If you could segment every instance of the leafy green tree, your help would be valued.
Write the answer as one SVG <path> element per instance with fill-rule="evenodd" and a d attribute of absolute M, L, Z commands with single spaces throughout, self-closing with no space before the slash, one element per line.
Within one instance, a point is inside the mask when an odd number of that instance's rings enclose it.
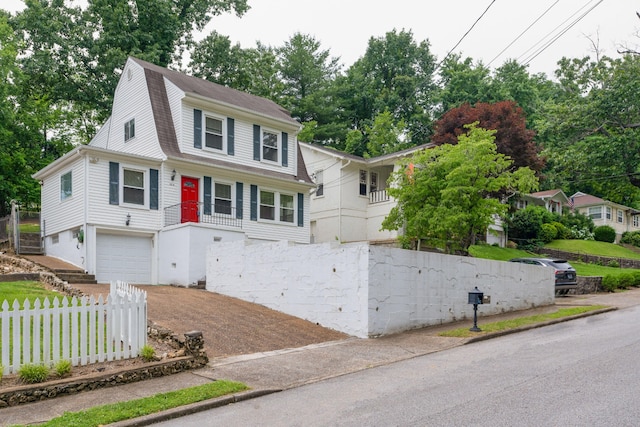
<path fill-rule="evenodd" d="M 533 171 L 526 167 L 511 171 L 512 161 L 502 154 L 498 153 L 494 140 L 495 131 L 482 129 L 473 124 L 468 127 L 468 133 L 460 135 L 457 145 L 446 144 L 417 153 L 406 163 L 412 167 L 394 173 L 391 178 L 393 183 L 387 191 L 398 202 L 382 223 L 382 229 L 393 230 L 403 229 L 405 243 L 418 242 L 423 238 L 435 239 L 444 243 L 446 252 L 451 253 L 456 249 L 466 250 L 474 243 L 478 234 L 486 233 L 487 227 L 493 223 L 495 215 L 502 216 L 507 212 L 509 206 L 487 195 L 503 191 L 529 192 L 537 188 L 537 179 Z"/>
<path fill-rule="evenodd" d="M 492 91 L 492 81 L 490 70 L 480 63 L 474 64 L 472 58 L 461 59 L 460 55 L 451 55 L 443 61 L 439 70 L 440 80 L 439 82 L 440 88 L 437 99 L 439 105 L 438 110 L 440 115 L 452 109 L 457 108 L 464 104 L 488 103 L 498 100 Z"/>
<path fill-rule="evenodd" d="M 377 115 L 372 126 L 365 129 L 369 137 L 367 144 L 367 157 L 374 157 L 396 152 L 410 147 L 404 139 L 408 139 L 404 132 L 405 125 L 403 119 L 395 125 L 391 114 L 387 109 L 385 111 Z"/>
<path fill-rule="evenodd" d="M 436 86 L 434 82 L 435 58 L 431 52 L 428 40 L 416 44 L 411 31 L 399 31 L 393 30 L 381 38 L 370 38 L 365 54 L 348 69 L 344 78 L 336 79 L 336 93 L 341 102 L 337 105 L 346 117 L 351 126 L 363 131 L 367 140 L 366 127 L 371 127 L 376 116 L 386 110 L 390 112 L 396 125 L 403 119 L 412 145 L 417 145 L 427 142 L 431 133 L 431 121 L 430 112 L 432 108 Z"/>

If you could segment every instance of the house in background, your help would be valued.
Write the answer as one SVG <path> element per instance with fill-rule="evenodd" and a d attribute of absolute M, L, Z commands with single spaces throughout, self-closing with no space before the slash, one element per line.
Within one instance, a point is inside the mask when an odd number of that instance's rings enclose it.
<path fill-rule="evenodd" d="M 547 211 L 561 215 L 563 214 L 563 208 L 570 208 L 570 200 L 562 190 L 558 189 L 551 190 L 547 190 L 521 195 L 516 202 L 516 209 L 523 209 L 531 205 L 544 207 Z"/>
<path fill-rule="evenodd" d="M 616 232 L 616 243 L 619 243 L 623 233 L 629 231 L 640 231 L 640 210 L 618 204 L 581 192 L 577 192 L 571 197 L 575 211 L 590 217 L 593 221 L 596 227 L 606 225 L 612 227 Z"/>
<path fill-rule="evenodd" d="M 376 244 L 397 242 L 398 231 L 381 230 L 381 224 L 396 202 L 387 195 L 387 182 L 392 173 L 401 167 L 399 160 L 407 157 L 420 150 L 431 147 L 431 143 L 398 152 L 368 159 L 314 144 L 300 143 L 301 152 L 309 173 L 316 184 L 316 191 L 311 195 L 310 206 L 311 236 L 312 242 L 346 242 L 366 241 Z"/>
<path fill-rule="evenodd" d="M 307 173 L 296 138 L 300 125 L 283 109 L 271 101 L 170 70 L 133 58 L 128 58 L 115 92 L 111 115 L 88 145 L 76 148 L 33 175 L 42 185 L 42 225 L 45 253 L 77 265 L 103 282 L 117 279 L 135 283 L 190 285 L 204 279 L 206 248 L 214 242 L 238 240 L 267 241 L 284 240 L 309 244 L 309 194 L 314 185 Z"/>

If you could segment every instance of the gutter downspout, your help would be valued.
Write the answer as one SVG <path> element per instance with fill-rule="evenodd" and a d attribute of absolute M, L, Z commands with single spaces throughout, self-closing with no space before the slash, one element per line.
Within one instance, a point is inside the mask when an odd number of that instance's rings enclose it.
<path fill-rule="evenodd" d="M 340 168 L 340 176 L 339 195 L 338 218 L 339 221 L 338 226 L 338 239 L 339 243 L 342 243 L 342 238 L 341 234 L 342 228 L 342 212 L 341 214 L 342 206 L 342 194 L 343 182 L 342 178 L 343 176 L 343 169 L 349 166 L 351 162 L 350 158 L 345 165 L 344 163 Z"/>

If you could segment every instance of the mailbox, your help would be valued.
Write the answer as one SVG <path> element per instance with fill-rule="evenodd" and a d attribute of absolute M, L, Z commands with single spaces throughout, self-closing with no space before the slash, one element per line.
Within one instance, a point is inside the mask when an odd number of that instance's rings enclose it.
<path fill-rule="evenodd" d="M 483 304 L 484 299 L 484 295 L 476 286 L 473 291 L 469 291 L 468 296 L 468 304 L 472 304 L 476 305 L 479 304 Z"/>

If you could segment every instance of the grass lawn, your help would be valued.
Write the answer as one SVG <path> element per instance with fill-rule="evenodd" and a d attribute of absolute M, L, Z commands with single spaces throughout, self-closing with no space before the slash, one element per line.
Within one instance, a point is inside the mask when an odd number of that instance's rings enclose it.
<path fill-rule="evenodd" d="M 35 299 L 40 298 L 41 302 L 46 296 L 51 300 L 56 297 L 60 298 L 64 296 L 58 292 L 47 290 L 42 283 L 34 281 L 20 281 L 18 282 L 0 282 L 0 306 L 5 299 L 9 304 L 10 308 L 12 308 L 14 300 L 18 300 L 21 305 L 25 302 L 23 301 L 28 298 L 31 304 L 32 304 Z"/>
<path fill-rule="evenodd" d="M 497 332 L 507 330 L 543 322 L 554 319 L 572 316 L 578 314 L 605 308 L 607 306 L 597 305 L 585 306 L 560 309 L 556 312 L 531 316 L 518 318 L 496 322 L 483 324 L 477 324 L 481 330 L 481 333 Z M 450 337 L 459 337 L 463 338 L 477 336 L 479 332 L 472 332 L 467 328 L 459 328 L 440 333 L 439 336 Z"/>
<path fill-rule="evenodd" d="M 546 247 L 579 254 L 583 254 L 596 255 L 617 258 L 640 259 L 640 253 L 637 253 L 619 245 L 604 242 L 580 240 L 555 240 L 544 246 Z"/>
<path fill-rule="evenodd" d="M 249 390 L 247 386 L 241 383 L 221 380 L 206 384 L 125 402 L 97 406 L 84 411 L 74 412 L 66 412 L 61 416 L 39 425 L 49 427 L 87 427 L 100 426 L 151 414 L 185 405 L 242 391 Z"/>

